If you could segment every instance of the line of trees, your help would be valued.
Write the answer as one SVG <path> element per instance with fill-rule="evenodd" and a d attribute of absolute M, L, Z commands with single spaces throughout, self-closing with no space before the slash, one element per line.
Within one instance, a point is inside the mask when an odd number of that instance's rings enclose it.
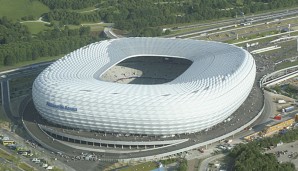
<path fill-rule="evenodd" d="M 99 13 L 94 12 L 90 13 L 80 13 L 72 11 L 66 10 L 56 9 L 47 13 L 43 16 L 45 20 L 52 22 L 53 21 L 59 21 L 62 23 L 60 24 L 66 25 L 71 24 L 78 25 L 83 22 L 99 22 L 101 21 L 101 17 Z"/>
<path fill-rule="evenodd" d="M 45 40 L 35 40 L 28 42 L 18 42 L 7 44 L 0 46 L 0 65 L 13 65 L 19 62 L 26 61 L 35 60 L 41 57 L 56 56 L 61 54 L 65 54 L 79 48 L 92 42 L 92 40 L 90 40 L 90 36 L 73 36 L 71 37 L 66 37 L 57 39 L 49 40 L 43 41 Z"/>
<path fill-rule="evenodd" d="M 19 23 L 14 23 L 10 21 L 5 17 L 1 17 L 0 20 L 0 66 L 14 65 L 19 62 L 26 61 L 35 60 L 41 57 L 55 56 L 68 53 L 74 50 L 91 43 L 99 40 L 99 36 L 91 36 L 90 27 L 81 27 L 78 29 L 70 29 L 66 27 L 62 29 L 55 27 L 54 29 L 45 31 L 35 35 L 31 35 L 27 27 Z"/>
<path fill-rule="evenodd" d="M 50 0 L 39 0 L 52 8 L 58 10 L 53 10 L 45 15 L 48 20 L 51 21 L 57 20 L 66 23 L 77 24 L 88 21 L 102 21 L 110 23 L 115 23 L 115 27 L 124 30 L 130 31 L 133 36 L 158 36 L 157 31 L 161 32 L 161 29 L 152 31 L 154 30 L 148 28 L 157 28 L 167 24 L 194 22 L 205 20 L 216 19 L 226 17 L 235 17 L 236 15 L 240 16 L 246 14 L 267 10 L 280 9 L 280 8 L 298 6 L 298 0 L 217 0 L 169 0 L 165 1 L 159 0 L 111 0 L 107 1 L 97 0 L 89 0 L 84 7 L 96 4 L 97 10 L 88 14 L 75 12 L 70 10 L 75 8 L 70 5 L 73 4 L 80 4 L 82 0 L 79 1 L 75 0 Z M 68 6 L 60 4 L 65 4 L 66 1 L 70 4 Z"/>

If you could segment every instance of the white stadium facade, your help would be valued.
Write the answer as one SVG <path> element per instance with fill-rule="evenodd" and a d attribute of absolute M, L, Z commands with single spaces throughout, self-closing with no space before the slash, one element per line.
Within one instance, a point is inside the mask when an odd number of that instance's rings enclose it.
<path fill-rule="evenodd" d="M 232 45 L 216 42 L 182 39 L 152 38 L 122 38 L 97 42 L 81 48 L 67 55 L 55 62 L 43 71 L 36 79 L 33 85 L 32 93 L 33 101 L 37 110 L 43 118 L 53 123 L 71 128 L 116 133 L 154 135 L 169 135 L 196 132 L 207 129 L 227 119 L 232 113 L 238 109 L 248 96 L 254 84 L 256 72 L 256 66 L 253 57 L 243 49 Z"/>

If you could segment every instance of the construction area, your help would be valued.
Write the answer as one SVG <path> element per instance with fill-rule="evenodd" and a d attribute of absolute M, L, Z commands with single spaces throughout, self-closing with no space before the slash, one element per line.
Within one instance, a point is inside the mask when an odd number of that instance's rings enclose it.
<path fill-rule="evenodd" d="M 298 121 L 298 114 L 294 116 L 296 117 L 283 121 L 281 121 L 277 123 L 274 122 L 265 126 L 265 127 L 262 131 L 256 132 L 247 136 L 244 137 L 244 140 L 249 141 L 247 142 L 251 141 L 265 137 L 268 137 L 278 133 L 280 134 L 284 134 L 288 131 L 287 130 L 291 129 L 295 126 Z"/>

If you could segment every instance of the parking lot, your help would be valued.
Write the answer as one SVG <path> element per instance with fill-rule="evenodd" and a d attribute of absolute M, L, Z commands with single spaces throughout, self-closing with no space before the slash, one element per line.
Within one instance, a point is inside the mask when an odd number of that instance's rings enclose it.
<path fill-rule="evenodd" d="M 298 169 L 298 141 L 290 143 L 289 143 L 278 146 L 273 149 L 267 151 L 266 153 L 273 153 L 275 155 L 279 162 L 290 162 L 294 163 L 297 171 Z"/>

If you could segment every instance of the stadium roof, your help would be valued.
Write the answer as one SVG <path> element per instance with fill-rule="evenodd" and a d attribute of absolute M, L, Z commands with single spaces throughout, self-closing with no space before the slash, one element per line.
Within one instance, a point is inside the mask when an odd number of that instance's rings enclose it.
<path fill-rule="evenodd" d="M 256 71 L 255 63 L 251 55 L 246 51 L 233 45 L 215 42 L 183 39 L 149 38 L 123 38 L 97 42 L 79 49 L 67 55 L 44 70 L 35 81 L 33 88 L 33 100 L 38 110 L 46 119 L 59 124 L 88 129 L 93 129 L 112 132 L 122 132 L 148 134 L 170 134 L 190 132 L 195 132 L 207 128 L 224 120 L 238 108 L 247 97 L 253 85 Z M 162 84 L 149 85 L 112 83 L 100 80 L 100 76 L 111 67 L 124 60 L 135 56 L 157 56 L 183 58 L 193 61 L 192 65 L 183 73 L 172 81 Z M 76 111 L 65 110 L 66 107 L 77 109 Z M 59 110 L 56 106 L 62 106 Z"/>

